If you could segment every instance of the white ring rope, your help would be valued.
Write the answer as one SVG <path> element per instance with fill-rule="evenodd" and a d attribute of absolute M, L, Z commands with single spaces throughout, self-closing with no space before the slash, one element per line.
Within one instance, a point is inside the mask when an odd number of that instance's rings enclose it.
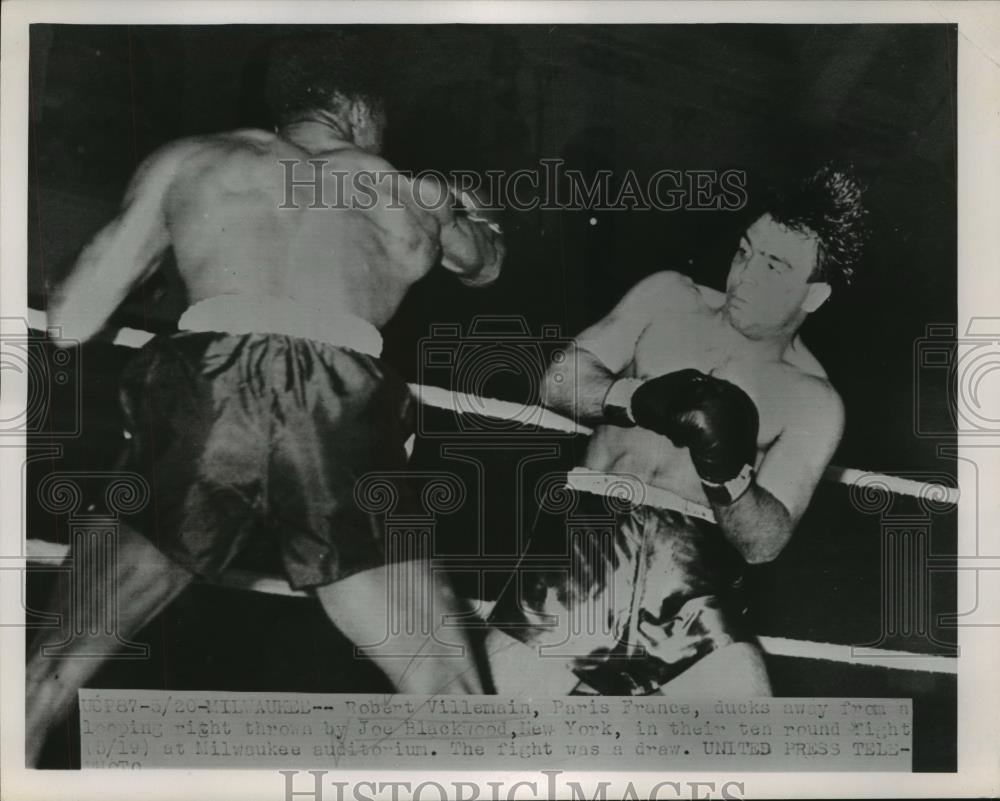
<path fill-rule="evenodd" d="M 765 653 L 778 656 L 829 661 L 871 667 L 921 672 L 941 673 L 958 675 L 958 660 L 954 657 L 878 648 L 863 648 L 855 646 L 771 636 L 758 636 L 758 640 Z"/>
<path fill-rule="evenodd" d="M 956 658 L 884 649 L 857 650 L 853 646 L 764 636 L 758 639 L 766 653 L 777 656 L 818 659 L 842 663 L 925 672 L 957 674 Z M 459 414 L 472 414 L 573 434 L 588 435 L 592 429 L 545 408 L 478 396 L 437 387 L 413 383 L 408 386 L 421 404 Z M 866 488 L 934 500 L 936 504 L 953 505 L 958 503 L 959 489 L 940 484 L 923 482 L 851 468 L 829 466 L 824 475 L 825 480 L 846 485 L 865 484 Z M 284 580 L 231 569 L 219 580 L 218 586 L 293 597 L 308 597 L 306 593 L 291 589 Z M 567 488 L 602 495 L 620 496 L 623 490 L 619 478 L 577 467 L 567 474 Z M 644 486 L 641 490 L 644 503 L 714 521 L 714 515 L 710 509 L 683 499 L 664 489 Z M 28 540 L 28 563 L 43 564 L 61 561 L 68 552 L 68 546 L 37 540 Z M 155 336 L 149 332 L 125 327 L 118 330 L 113 342 L 116 346 L 140 348 Z M 29 329 L 48 331 L 45 312 L 28 309 Z"/>
<path fill-rule="evenodd" d="M 500 420 L 519 421 L 542 428 L 576 434 L 589 435 L 592 429 L 547 409 L 478 396 L 415 383 L 408 386 L 422 404 L 462 414 L 474 413 Z M 954 505 L 958 503 L 959 489 L 941 484 L 922 482 L 891 475 L 832 465 L 825 471 L 824 477 L 827 481 L 848 485 L 863 484 L 867 488 L 933 500 L 935 504 Z M 668 505 L 672 510 L 678 507 Z"/>
<path fill-rule="evenodd" d="M 498 420 L 520 422 L 551 430 L 574 434 L 589 435 L 593 429 L 543 407 L 482 397 L 438 387 L 412 383 L 410 389 L 422 404 L 460 414 L 476 414 Z M 953 505 L 958 503 L 959 489 L 936 483 L 922 482 L 891 475 L 830 465 L 823 476 L 831 482 L 849 485 L 863 483 L 867 488 L 934 500 L 935 504 Z M 139 349 L 155 335 L 138 329 L 123 327 L 116 334 L 112 344 Z M 28 309 L 28 322 L 31 329 L 45 332 L 48 328 L 46 316 L 43 311 Z"/>
<path fill-rule="evenodd" d="M 772 656 L 813 659 L 868 667 L 958 675 L 957 658 L 878 648 L 859 648 L 855 646 L 771 636 L 759 636 L 758 640 L 763 650 Z M 306 592 L 292 589 L 283 579 L 254 574 L 247 571 L 228 569 L 213 586 L 290 597 L 310 598 Z M 39 566 L 58 567 L 69 551 L 69 546 L 42 540 L 28 539 L 26 563 Z M 14 568 L 20 560 L 10 558 L 4 560 L 6 568 Z"/>

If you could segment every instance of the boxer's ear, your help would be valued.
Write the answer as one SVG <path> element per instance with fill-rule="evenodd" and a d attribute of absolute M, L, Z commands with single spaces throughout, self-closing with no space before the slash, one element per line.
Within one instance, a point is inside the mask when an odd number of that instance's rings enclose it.
<path fill-rule="evenodd" d="M 827 301 L 831 294 L 832 288 L 830 284 L 826 282 L 814 282 L 808 284 L 807 293 L 800 307 L 808 313 L 814 312 Z"/>
<path fill-rule="evenodd" d="M 352 128 L 357 128 L 362 126 L 371 125 L 374 118 L 374 112 L 370 105 L 364 100 L 359 98 L 355 98 L 350 101 L 349 108 L 349 120 Z"/>
<path fill-rule="evenodd" d="M 353 101 L 338 90 L 334 90 L 326 99 L 324 97 L 323 110 L 338 119 L 341 124 L 346 123 L 351 124 L 353 117 Z"/>

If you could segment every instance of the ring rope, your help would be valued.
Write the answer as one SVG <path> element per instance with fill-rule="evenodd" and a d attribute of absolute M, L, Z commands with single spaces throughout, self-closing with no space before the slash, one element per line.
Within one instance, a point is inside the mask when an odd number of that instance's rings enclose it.
<path fill-rule="evenodd" d="M 813 659 L 886 668 L 957 675 L 956 658 L 884 649 L 868 649 L 861 653 L 852 646 L 762 635 L 759 640 L 763 649 L 771 655 Z M 592 428 L 544 408 L 479 396 L 411 382 L 408 387 L 421 404 L 459 414 L 474 414 L 497 420 L 516 422 L 571 434 L 588 435 Z M 915 497 L 929 498 L 942 505 L 958 504 L 959 488 L 856 469 L 830 465 L 824 475 L 825 480 L 846 485 L 865 484 L 872 489 Z M 216 584 L 229 588 L 294 597 L 308 597 L 305 592 L 294 590 L 282 579 L 257 575 L 246 571 L 228 570 Z M 620 478 L 576 467 L 567 474 L 567 487 L 573 490 L 617 497 L 631 493 L 621 483 Z M 664 489 L 644 485 L 634 490 L 642 493 L 645 504 L 674 510 L 707 520 L 715 520 L 712 511 L 706 507 L 686 500 Z M 33 539 L 27 541 L 28 563 L 43 564 L 61 561 L 68 552 L 68 546 Z M 155 336 L 150 332 L 124 327 L 115 334 L 113 345 L 140 348 Z M 29 329 L 48 331 L 45 312 L 28 309 Z"/>
<path fill-rule="evenodd" d="M 541 406 L 530 406 L 412 382 L 408 387 L 421 404 L 461 414 L 474 414 L 498 420 L 518 422 L 550 430 L 573 434 L 588 435 L 593 432 L 591 428 Z M 922 482 L 897 476 L 858 469 L 830 465 L 825 472 L 824 479 L 831 482 L 848 485 L 862 485 L 866 488 L 933 500 L 935 504 L 956 505 L 961 494 L 958 488 L 931 482 Z M 124 326 L 117 331 L 112 344 L 133 348 L 141 347 L 154 337 L 152 333 Z M 28 328 L 44 332 L 48 330 L 46 314 L 40 310 L 28 309 Z"/>
<path fill-rule="evenodd" d="M 958 675 L 957 658 L 878 648 L 859 649 L 854 646 L 770 636 L 759 636 L 758 641 L 765 652 L 774 656 L 813 659 L 868 667 Z M 244 570 L 228 569 L 212 586 L 290 597 L 310 598 L 305 591 L 292 589 L 284 579 L 259 575 Z M 26 563 L 37 566 L 57 567 L 69 553 L 69 546 L 42 540 L 28 539 Z"/>
<path fill-rule="evenodd" d="M 517 421 L 547 429 L 588 436 L 592 429 L 543 407 L 532 406 L 473 395 L 415 383 L 411 383 L 409 387 L 420 403 L 460 414 L 472 413 L 499 420 Z M 960 489 L 937 483 L 922 482 L 891 475 L 832 465 L 824 472 L 824 479 L 831 482 L 848 485 L 863 485 L 868 488 L 921 498 L 927 498 L 943 505 L 954 505 L 958 503 Z"/>

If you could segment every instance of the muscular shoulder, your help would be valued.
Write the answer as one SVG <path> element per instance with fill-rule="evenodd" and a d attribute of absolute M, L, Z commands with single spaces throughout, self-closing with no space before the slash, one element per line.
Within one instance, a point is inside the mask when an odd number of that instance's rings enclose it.
<path fill-rule="evenodd" d="M 200 153 L 204 153 L 209 146 L 207 137 L 191 137 L 172 141 L 160 147 L 144 159 L 136 170 L 125 193 L 124 199 L 125 205 L 151 193 L 161 197 L 175 181 L 184 166 Z"/>
<path fill-rule="evenodd" d="M 690 277 L 675 271 L 660 271 L 644 278 L 631 289 L 629 295 L 646 304 L 654 306 L 661 310 L 688 310 L 698 303 L 700 299 L 699 287 Z"/>
<path fill-rule="evenodd" d="M 266 146 L 266 137 L 274 137 L 262 131 L 253 132 L 236 131 L 221 134 L 187 137 L 172 141 L 160 147 L 144 160 L 137 171 L 137 175 L 168 172 L 175 174 L 185 168 L 192 167 L 196 169 L 209 162 L 214 165 L 220 165 L 226 161 L 227 157 L 239 152 L 259 151 Z M 249 136 L 250 133 L 257 133 L 256 137 Z"/>
<path fill-rule="evenodd" d="M 843 427 L 844 417 L 844 404 L 839 394 L 825 376 L 816 375 L 787 364 L 781 367 L 771 388 L 775 395 L 784 398 L 787 405 L 784 411 L 786 425 L 812 432 L 817 435 L 824 431 L 834 433 L 838 438 Z"/>
<path fill-rule="evenodd" d="M 221 151 L 233 152 L 242 150 L 258 152 L 270 148 L 276 137 L 269 132 L 254 130 L 239 130 L 222 133 L 187 137 L 174 140 L 162 146 L 150 156 L 150 159 L 169 161 L 183 160 L 201 155 L 217 157 Z"/>

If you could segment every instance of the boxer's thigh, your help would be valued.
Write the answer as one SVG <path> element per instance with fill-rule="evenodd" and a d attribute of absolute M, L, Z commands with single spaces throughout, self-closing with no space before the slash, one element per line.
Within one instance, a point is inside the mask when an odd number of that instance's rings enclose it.
<path fill-rule="evenodd" d="M 456 627 L 446 625 L 448 618 L 464 611 L 442 572 L 433 569 L 428 560 L 411 560 L 392 563 L 356 572 L 346 578 L 313 588 L 313 593 L 336 626 L 360 648 L 378 648 L 387 653 L 392 651 L 394 642 L 399 644 L 401 657 L 411 644 L 431 637 L 441 645 L 461 639 Z"/>
<path fill-rule="evenodd" d="M 375 662 L 399 692 L 423 694 L 483 694 L 482 667 L 460 628 L 446 624 L 449 617 L 463 616 L 466 611 L 440 572 L 434 570 L 426 560 L 397 563 L 356 573 L 345 579 L 315 588 L 315 594 L 329 618 L 364 654 Z"/>
<path fill-rule="evenodd" d="M 494 685 L 498 694 L 518 696 L 561 696 L 570 694 L 581 681 L 569 668 L 566 659 L 546 656 L 538 644 L 527 644 L 496 628 L 490 628 L 487 632 L 484 649 Z"/>
<path fill-rule="evenodd" d="M 657 694 L 668 696 L 684 696 L 706 698 L 724 698 L 767 697 L 773 695 L 762 652 L 755 643 L 737 642 L 712 651 L 663 687 Z"/>

